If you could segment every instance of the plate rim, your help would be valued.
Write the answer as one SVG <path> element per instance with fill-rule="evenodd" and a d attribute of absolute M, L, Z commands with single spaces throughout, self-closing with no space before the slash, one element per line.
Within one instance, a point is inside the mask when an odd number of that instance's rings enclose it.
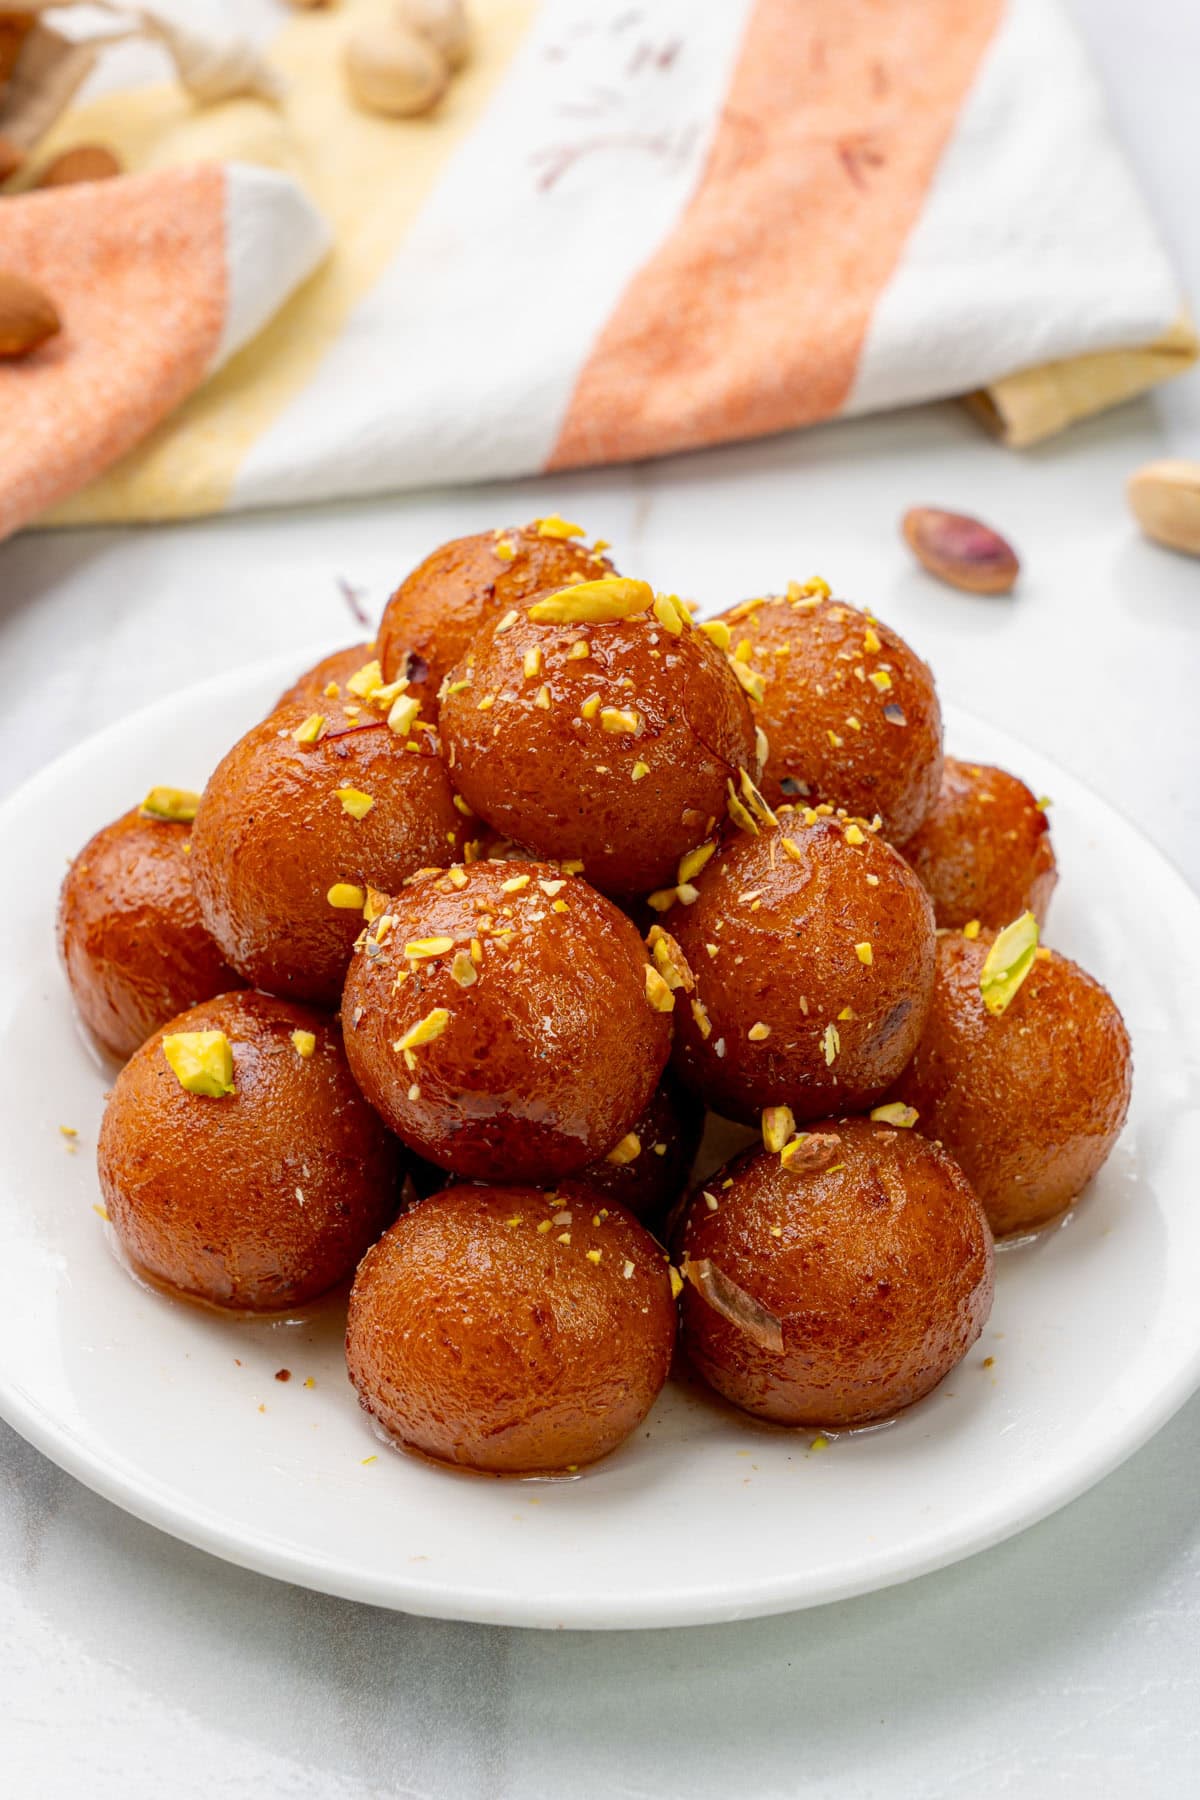
<path fill-rule="evenodd" d="M 739 1580 L 738 1587 L 646 1588 L 610 1599 L 593 1593 L 577 1597 L 561 1586 L 553 1597 L 476 1585 L 467 1590 L 396 1570 L 363 1571 L 254 1528 L 238 1527 L 152 1478 L 125 1471 L 119 1458 L 82 1441 L 0 1367 L 0 1417 L 43 1455 L 101 1497 L 164 1533 L 236 1566 L 332 1595 L 429 1617 L 549 1629 L 647 1629 L 720 1623 L 802 1610 L 885 1589 L 949 1566 L 1016 1536 L 1078 1498 L 1136 1453 L 1200 1388 L 1200 1332 L 1188 1356 L 1179 1358 L 1146 1407 L 1126 1411 L 1117 1428 L 1067 1466 L 1030 1481 L 1003 1506 L 994 1502 L 959 1527 L 938 1524 L 930 1533 L 865 1555 L 855 1569 Z M 206 694 L 289 681 L 306 654 L 303 645 L 163 695 L 72 746 L 0 802 L 0 835 L 37 803 L 42 788 L 55 788 L 72 771 L 138 726 L 148 730 L 183 703 L 201 702 Z M 1003 745 L 1046 762 L 1130 835 L 1200 925 L 1200 897 L 1168 857 L 1128 816 L 1072 771 L 993 724 L 950 704 L 942 707 L 955 736 L 967 736 L 974 724 Z M 331 652 L 324 644 L 313 647 L 312 662 Z"/>

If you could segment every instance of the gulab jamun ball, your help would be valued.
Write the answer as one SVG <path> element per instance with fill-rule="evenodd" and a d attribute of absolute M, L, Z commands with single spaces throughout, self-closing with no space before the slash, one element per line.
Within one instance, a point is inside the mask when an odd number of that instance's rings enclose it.
<path fill-rule="evenodd" d="M 172 789 L 155 789 L 141 808 L 133 809 L 96 833 L 72 863 L 61 889 L 57 918 L 57 944 L 76 1006 L 86 1026 L 109 1054 L 123 1061 L 155 1030 L 185 1008 L 241 985 L 204 924 L 193 886 L 190 847 L 196 796 Z"/>
<path fill-rule="evenodd" d="M 657 1086 L 669 1052 L 673 995 L 656 971 L 635 926 L 589 885 L 549 864 L 476 863 L 417 878 L 395 895 L 352 959 L 341 1006 L 350 1065 L 364 1093 L 392 1129 L 417 1153 L 446 1170 L 478 1179 L 554 1180 L 605 1155 L 638 1120 Z"/>
<path fill-rule="evenodd" d="M 277 701 L 275 710 L 294 704 L 304 704 L 310 711 L 324 701 L 356 703 L 355 696 L 345 685 L 376 658 L 375 647 L 369 643 L 361 643 L 332 653 L 301 674 L 287 691 Z"/>
<path fill-rule="evenodd" d="M 856 821 L 782 807 L 773 826 L 763 819 L 756 835 L 739 829 L 694 877 L 695 900 L 666 911 L 662 922 L 682 952 L 689 982 L 676 1009 L 674 1065 L 685 1082 L 719 1114 L 753 1125 L 764 1107 L 786 1102 L 803 1119 L 818 1118 L 833 1110 L 860 1109 L 883 1097 L 914 1051 L 924 1025 L 934 981 L 935 935 L 930 899 L 907 864 L 879 835 Z"/>
<path fill-rule="evenodd" d="M 960 928 L 972 921 L 999 930 L 1028 909 L 1042 925 L 1057 878 L 1057 866 L 1044 808 L 1022 781 L 998 768 L 967 763 L 946 757 L 937 801 L 914 836 L 898 846 L 929 892 L 939 928 Z"/>
<path fill-rule="evenodd" d="M 930 1392 L 976 1342 L 990 1311 L 993 1292 L 993 1242 L 979 1202 L 951 1156 L 911 1130 L 852 1117 L 813 1124 L 790 1161 L 764 1149 L 746 1152 L 710 1181 L 690 1204 L 676 1247 L 683 1275 L 681 1337 L 689 1359 L 711 1387 L 749 1413 L 790 1426 L 849 1428 L 888 1418 Z"/>
<path fill-rule="evenodd" d="M 612 574 L 612 565 L 599 546 L 588 547 L 582 528 L 554 515 L 522 527 L 506 527 L 453 540 L 436 549 L 397 587 L 384 612 L 377 639 L 377 652 L 387 681 L 407 676 L 413 690 L 427 696 L 426 715 L 436 717 L 438 691 L 449 669 L 460 660 L 483 623 L 542 590 Z"/>
<path fill-rule="evenodd" d="M 135 1270 L 181 1295 L 233 1310 L 272 1311 L 306 1302 L 344 1278 L 398 1211 L 402 1149 L 363 1099 L 349 1072 L 336 1019 L 263 993 L 237 991 L 193 1008 L 153 1035 L 127 1063 L 110 1095 L 98 1141 L 99 1176 L 109 1219 Z"/>
<path fill-rule="evenodd" d="M 580 862 L 587 879 L 607 894 L 641 894 L 675 881 L 680 859 L 709 835 L 726 808 L 727 784 L 757 767 L 756 737 L 748 702 L 721 652 L 693 625 L 686 609 L 641 582 L 612 578 L 542 595 L 527 606 L 513 608 L 485 626 L 443 686 L 440 719 L 453 781 L 475 811 L 496 831 L 550 858 Z"/>
<path fill-rule="evenodd" d="M 750 600 L 720 615 L 729 633 L 729 651 L 751 672 L 755 719 L 766 734 L 768 749 L 761 785 L 769 802 L 793 799 L 828 803 L 867 818 L 881 817 L 884 836 L 896 842 L 914 834 L 937 798 L 942 768 L 942 717 L 931 671 L 896 632 L 866 613 L 833 598 L 822 581 L 790 586 L 788 596 Z"/>
<path fill-rule="evenodd" d="M 668 1068 L 645 1110 L 604 1157 L 582 1169 L 577 1179 L 608 1201 L 616 1201 L 657 1234 L 686 1187 L 704 1129 L 704 1108 Z"/>
<path fill-rule="evenodd" d="M 1129 1036 L 1117 1006 L 1104 987 L 1068 958 L 1042 948 L 1002 1014 L 990 1012 L 980 987 L 995 934 L 983 931 L 975 940 L 952 932 L 939 936 L 932 1002 L 917 1052 L 896 1085 L 896 1096 L 918 1109 L 918 1130 L 944 1143 L 972 1182 L 997 1237 L 1027 1232 L 1049 1222 L 1073 1202 L 1106 1161 L 1124 1125 L 1131 1093 L 1132 1057 Z"/>
<path fill-rule="evenodd" d="M 401 1217 L 367 1254 L 358 1270 L 351 1296 L 346 1343 L 348 1371 L 362 1404 L 399 1445 L 447 1463 L 496 1474 L 526 1475 L 570 1472 L 613 1451 L 643 1421 L 668 1374 L 676 1330 L 676 1311 L 665 1254 L 639 1223 L 616 1204 L 598 1209 L 594 1193 L 569 1182 L 555 1193 L 527 1186 L 459 1186 L 431 1197 Z"/>
<path fill-rule="evenodd" d="M 473 823 L 456 804 L 435 732 L 418 718 L 401 734 L 373 706 L 341 706 L 328 701 L 313 713 L 302 703 L 281 709 L 251 729 L 218 764 L 202 796 L 193 832 L 193 875 L 203 919 L 229 961 L 247 981 L 272 992 L 335 1008 L 355 940 L 388 893 L 419 868 L 445 866 L 461 857 Z"/>

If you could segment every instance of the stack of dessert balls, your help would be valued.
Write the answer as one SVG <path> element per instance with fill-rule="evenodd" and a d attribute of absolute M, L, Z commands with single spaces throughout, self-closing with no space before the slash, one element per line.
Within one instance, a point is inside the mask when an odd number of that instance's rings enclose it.
<path fill-rule="evenodd" d="M 993 1299 L 993 1237 L 1033 1232 L 1070 1207 L 1108 1155 L 1128 1109 L 1131 1049 L 1117 1006 L 1096 980 L 1039 940 L 1056 873 L 1044 804 L 1010 773 L 946 758 L 931 671 L 893 630 L 813 580 L 699 622 L 686 602 L 621 574 L 576 525 L 554 516 L 444 544 L 405 579 L 388 603 L 376 641 L 335 653 L 306 674 L 227 752 L 201 796 L 161 787 L 85 846 L 64 882 L 57 929 L 67 975 L 84 1022 L 122 1062 L 99 1136 L 99 1173 L 112 1230 L 135 1273 L 171 1295 L 241 1313 L 291 1309 L 349 1281 L 346 1363 L 360 1402 L 394 1444 L 450 1465 L 513 1475 L 573 1471 L 613 1450 L 651 1409 L 679 1345 L 691 1369 L 734 1406 L 785 1427 L 852 1428 L 890 1417 L 930 1392 L 979 1337 Z M 711 1115 L 747 1147 L 716 1171 L 695 1157 Z"/>

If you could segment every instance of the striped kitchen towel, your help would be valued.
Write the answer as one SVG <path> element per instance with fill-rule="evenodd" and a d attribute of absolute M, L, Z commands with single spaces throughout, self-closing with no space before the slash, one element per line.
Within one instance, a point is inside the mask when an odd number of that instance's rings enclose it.
<path fill-rule="evenodd" d="M 0 199 L 0 263 L 28 271 L 60 301 L 65 331 L 24 364 L 0 366 L 0 533 L 48 508 L 51 522 L 157 518 L 647 457 L 928 399 L 969 395 L 1013 444 L 1027 443 L 1189 364 L 1196 352 L 1177 283 L 1109 128 L 1094 80 L 1054 0 L 543 0 L 473 0 L 478 52 L 432 118 L 394 123 L 355 111 L 341 86 L 340 43 L 379 0 L 343 0 L 342 6 L 294 12 L 264 46 L 288 87 L 282 107 L 248 97 L 195 113 L 175 90 L 153 85 L 85 99 L 57 128 L 55 143 L 108 142 L 137 173 L 105 183 Z"/>

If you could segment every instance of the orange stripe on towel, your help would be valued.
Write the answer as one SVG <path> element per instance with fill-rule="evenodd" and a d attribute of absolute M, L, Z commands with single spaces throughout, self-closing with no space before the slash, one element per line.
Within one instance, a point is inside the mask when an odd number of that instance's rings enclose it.
<path fill-rule="evenodd" d="M 549 467 L 635 458 L 795 427 L 835 415 L 850 391 L 872 313 L 912 230 L 970 84 L 1003 12 L 1003 0 L 760 0 L 752 16 L 701 183 L 674 232 L 630 284 L 581 373 Z"/>
<path fill-rule="evenodd" d="M 106 468 L 164 418 L 204 377 L 220 342 L 226 312 L 225 181 L 219 166 L 178 169 L 8 198 L 0 203 L 0 265 L 26 274 L 54 300 L 63 322 L 63 331 L 27 359 L 0 364 L 0 538 Z"/>

